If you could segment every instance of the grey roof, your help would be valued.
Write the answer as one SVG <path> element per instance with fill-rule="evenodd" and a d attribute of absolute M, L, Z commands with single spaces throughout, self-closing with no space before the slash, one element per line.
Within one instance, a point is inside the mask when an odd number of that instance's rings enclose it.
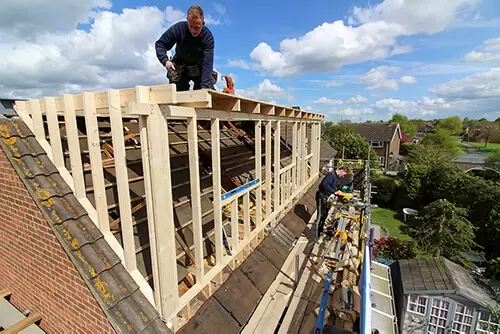
<path fill-rule="evenodd" d="M 393 137 L 395 132 L 398 128 L 399 124 L 397 123 L 352 123 L 351 125 L 353 129 L 361 135 L 365 140 L 370 141 L 391 141 Z"/>
<path fill-rule="evenodd" d="M 436 257 L 432 258 L 418 259 L 399 260 L 399 265 L 403 290 L 403 294 L 444 294 L 457 295 L 463 297 L 484 307 L 496 305 L 496 301 L 492 299 L 492 295 L 482 283 L 477 279 L 473 275 L 470 271 L 457 264 L 442 257 Z"/>
<path fill-rule="evenodd" d="M 320 141 L 320 160 L 322 161 L 326 161 L 331 159 L 335 157 L 337 153 L 337 151 L 326 141 L 322 139 Z"/>

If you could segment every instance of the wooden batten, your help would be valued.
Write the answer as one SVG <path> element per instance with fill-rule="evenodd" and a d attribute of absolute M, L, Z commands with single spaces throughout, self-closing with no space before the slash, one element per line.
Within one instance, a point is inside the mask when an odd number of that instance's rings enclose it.
<path fill-rule="evenodd" d="M 189 91 L 177 92 L 177 104 L 179 105 L 192 107 L 197 108 L 212 108 L 213 106 L 212 101 L 212 97 L 208 91 L 202 90 L 196 91 Z"/>

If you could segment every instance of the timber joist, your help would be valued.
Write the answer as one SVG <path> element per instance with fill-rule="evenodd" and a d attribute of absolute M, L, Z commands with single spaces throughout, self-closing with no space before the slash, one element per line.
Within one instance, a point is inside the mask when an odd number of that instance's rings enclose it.
<path fill-rule="evenodd" d="M 175 86 L 170 84 L 146 86 L 149 96 L 149 103 L 138 103 L 136 95 L 136 88 L 126 88 L 118 90 L 123 113 L 132 116 L 145 115 L 150 113 L 151 105 L 169 106 L 173 107 L 177 106 L 188 107 L 198 109 L 197 113 L 198 119 L 209 119 L 213 116 L 223 119 L 238 119 L 247 120 L 268 119 L 283 120 L 290 119 L 313 120 L 320 121 L 324 119 L 325 115 L 314 113 L 285 106 L 258 101 L 237 95 L 233 95 L 212 90 L 187 91 L 177 92 Z M 95 100 L 96 115 L 109 115 L 108 92 L 85 92 L 81 94 L 64 94 L 58 97 L 45 97 L 39 100 L 16 101 L 15 109 L 19 113 L 26 113 L 31 114 L 32 102 L 39 103 L 40 110 L 43 115 L 50 104 L 57 114 L 63 114 L 69 103 L 73 104 L 76 115 L 84 115 L 84 102 L 85 96 L 93 96 Z M 189 118 L 189 113 L 182 113 L 179 108 L 171 117 Z M 211 114 L 210 110 L 219 112 Z"/>

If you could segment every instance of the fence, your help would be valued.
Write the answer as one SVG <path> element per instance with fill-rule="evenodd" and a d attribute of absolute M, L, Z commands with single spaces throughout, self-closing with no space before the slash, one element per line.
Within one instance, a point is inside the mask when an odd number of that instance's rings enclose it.
<path fill-rule="evenodd" d="M 16 112 L 34 133 L 36 138 L 75 195 L 144 293 L 166 321 L 176 328 L 176 315 L 184 309 L 190 314 L 190 303 L 200 293 L 212 293 L 212 281 L 223 281 L 223 269 L 230 264 L 233 268 L 245 249 L 250 251 L 268 225 L 275 225 L 319 175 L 320 123 L 324 116 L 211 91 L 176 92 L 174 85 L 147 86 L 96 93 L 89 92 L 16 102 Z M 174 143 L 169 143 L 169 121 L 185 121 L 187 125 L 188 164 L 190 196 L 194 266 L 187 269 L 195 275 L 187 291 L 179 291 L 179 269 L 176 242 L 180 242 L 174 222 L 174 212 L 171 150 Z M 220 123 L 229 120 L 254 122 L 255 176 L 251 182 L 228 192 L 223 189 L 221 178 Z M 210 143 L 213 217 L 213 228 L 207 230 L 202 213 L 202 190 L 200 186 L 199 139 L 200 120 L 210 120 L 210 139 L 203 140 Z M 280 130 L 283 121 L 292 123 L 293 130 L 291 162 L 282 168 L 280 159 L 281 149 Z M 146 212 L 147 232 L 147 242 L 137 240 L 139 221 L 133 215 L 144 207 Z M 147 275 L 138 267 L 137 251 L 149 247 L 151 274 Z M 142 167 L 142 175 L 130 177 L 131 168 L 128 156 L 133 152 L 139 153 Z M 207 265 L 203 242 L 210 238 L 212 231 L 214 235 L 215 262 Z M 127 144 L 129 139 L 124 121 L 137 125 L 140 146 Z M 109 120 L 112 146 L 102 142 L 102 120 Z M 105 182 L 105 170 L 110 163 L 114 168 L 113 182 Z M 224 211 L 229 211 L 230 238 L 226 238 Z M 307 126 L 312 126 L 310 146 L 305 146 Z M 109 189 L 116 193 L 117 202 L 109 204 Z M 135 191 L 137 181 L 144 182 L 141 190 Z M 240 206 L 243 218 L 243 231 L 240 231 Z M 81 134 L 81 122 L 85 123 L 85 134 Z M 116 210 L 116 216 L 110 216 L 110 210 Z M 191 248 L 183 246 L 186 255 Z M 131 205 L 142 200 L 145 204 Z M 266 145 L 263 155 L 262 139 Z M 113 230 L 119 225 L 120 233 Z M 90 168 L 91 178 L 86 175 Z"/>

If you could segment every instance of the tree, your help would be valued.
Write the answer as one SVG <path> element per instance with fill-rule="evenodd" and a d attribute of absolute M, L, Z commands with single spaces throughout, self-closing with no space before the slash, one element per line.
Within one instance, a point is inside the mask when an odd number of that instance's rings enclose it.
<path fill-rule="evenodd" d="M 324 135 L 324 139 L 328 141 L 332 147 L 338 151 L 338 156 L 347 159 L 357 159 L 366 160 L 368 156 L 368 150 L 371 149 L 370 155 L 372 161 L 377 161 L 377 155 L 372 147 L 356 132 L 347 124 L 339 124 L 330 127 Z"/>
<path fill-rule="evenodd" d="M 411 241 L 405 241 L 397 238 L 391 237 L 383 237 L 376 240 L 374 244 L 374 256 L 386 259 L 395 260 L 406 259 L 410 259 L 415 258 L 417 254 L 415 242 Z"/>
<path fill-rule="evenodd" d="M 406 116 L 399 114 L 395 114 L 394 113 L 390 121 L 390 122 L 395 123 L 399 123 L 401 130 L 408 136 L 412 138 L 416 135 L 417 126 L 406 117 Z"/>
<path fill-rule="evenodd" d="M 446 131 L 452 134 L 456 134 L 461 132 L 463 124 L 462 125 L 462 120 L 457 116 L 453 116 L 440 120 L 437 126 L 438 129 L 441 129 Z"/>
<path fill-rule="evenodd" d="M 486 167 L 488 167 L 500 172 L 500 151 L 495 151 L 495 152 L 491 154 L 485 159 L 485 163 Z"/>
<path fill-rule="evenodd" d="M 500 125 L 497 123 L 491 123 L 487 122 L 489 123 L 483 123 L 476 126 L 474 130 L 474 140 L 484 140 L 485 144 L 484 148 L 488 148 L 487 147 L 488 142 L 500 139 Z"/>
<path fill-rule="evenodd" d="M 440 199 L 424 207 L 412 221 L 408 230 L 409 236 L 413 238 L 422 250 L 435 256 L 443 256 L 449 259 L 456 257 L 466 262 L 463 258 L 462 252 L 468 252 L 477 246 L 474 240 L 474 232 L 475 228 L 467 218 L 467 210 L 457 206 L 445 199 Z"/>
<path fill-rule="evenodd" d="M 500 280 L 500 258 L 497 257 L 492 259 L 488 261 L 487 266 L 485 272 L 485 277 L 488 278 L 493 279 Z"/>

